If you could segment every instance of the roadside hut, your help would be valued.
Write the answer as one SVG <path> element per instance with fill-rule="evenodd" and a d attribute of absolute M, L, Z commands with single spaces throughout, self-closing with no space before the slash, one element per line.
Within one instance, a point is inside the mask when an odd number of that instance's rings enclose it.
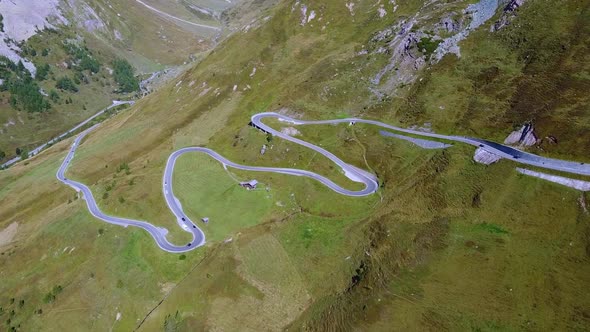
<path fill-rule="evenodd" d="M 244 182 L 240 182 L 240 186 L 247 189 L 247 190 L 251 190 L 256 189 L 258 182 L 257 180 L 250 180 L 252 181 Z"/>

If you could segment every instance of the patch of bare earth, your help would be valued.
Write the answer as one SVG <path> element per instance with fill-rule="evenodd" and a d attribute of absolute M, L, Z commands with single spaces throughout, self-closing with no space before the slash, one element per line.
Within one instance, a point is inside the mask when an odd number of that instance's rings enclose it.
<path fill-rule="evenodd" d="M 282 133 L 290 136 L 296 136 L 301 134 L 296 128 L 292 127 L 285 127 L 281 129 L 281 131 Z"/>
<path fill-rule="evenodd" d="M 0 247 L 6 246 L 6 245 L 10 244 L 16 235 L 17 234 L 18 226 L 18 222 L 14 222 L 10 224 L 10 225 L 0 232 Z"/>
<path fill-rule="evenodd" d="M 160 285 L 162 294 L 168 294 L 176 285 L 176 284 L 171 282 L 167 282 L 165 283 L 161 283 Z"/>

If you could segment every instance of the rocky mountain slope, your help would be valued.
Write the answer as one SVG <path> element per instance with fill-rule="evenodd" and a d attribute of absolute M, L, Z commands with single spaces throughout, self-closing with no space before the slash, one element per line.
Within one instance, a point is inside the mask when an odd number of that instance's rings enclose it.
<path fill-rule="evenodd" d="M 587 193 L 521 174 L 510 159 L 487 165 L 473 162 L 473 147 L 456 145 L 443 150 L 423 150 L 408 142 L 380 135 L 376 128 L 360 125 L 297 127 L 297 137 L 318 144 L 356 166 L 376 173 L 382 186 L 376 195 L 363 198 L 342 197 L 310 180 L 282 175 L 229 171 L 203 155 L 180 158 L 174 174 L 174 191 L 192 220 L 208 217 L 206 246 L 179 257 L 160 251 L 145 232 L 103 224 L 89 215 L 82 200 L 69 188 L 62 186 L 53 175 L 72 140 L 61 142 L 25 163 L 0 172 L 0 265 L 0 306 L 5 326 L 33 330 L 75 329 L 80 330 L 282 330 L 583 330 L 589 323 L 590 298 L 579 290 L 590 286 L 590 232 Z M 273 110 L 309 120 L 351 116 L 377 119 L 392 124 L 449 134 L 474 136 L 514 144 L 534 153 L 586 162 L 590 135 L 588 114 L 590 1 L 507 1 L 365 0 L 337 1 L 285 0 L 243 25 L 179 77 L 102 124 L 82 142 L 67 177 L 88 184 L 105 212 L 148 221 L 169 230 L 168 238 L 182 244 L 187 240 L 167 209 L 161 193 L 162 172 L 170 152 L 185 146 L 208 146 L 234 161 L 250 165 L 309 168 L 343 185 L 354 187 L 330 162 L 301 147 L 268 136 L 247 125 L 252 114 Z M 236 182 L 257 179 L 263 190 L 245 191 Z M 295 133 L 292 129 L 277 121 L 272 127 Z"/>

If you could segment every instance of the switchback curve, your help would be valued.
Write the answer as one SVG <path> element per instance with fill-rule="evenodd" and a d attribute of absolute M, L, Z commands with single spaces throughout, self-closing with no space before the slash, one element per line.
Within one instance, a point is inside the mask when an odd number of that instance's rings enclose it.
<path fill-rule="evenodd" d="M 174 253 L 180 253 L 190 251 L 205 244 L 205 233 L 184 213 L 180 201 L 173 195 L 172 177 L 175 164 L 178 158 L 185 153 L 194 152 L 205 153 L 225 166 L 248 171 L 269 172 L 308 177 L 318 181 L 339 194 L 357 197 L 369 195 L 377 191 L 379 184 L 375 176 L 369 172 L 348 164 L 330 152 L 316 145 L 288 135 L 276 130 L 261 121 L 266 118 L 274 118 L 292 125 L 307 125 L 349 123 L 349 124 L 362 123 L 369 124 L 396 131 L 419 136 L 465 143 L 481 148 L 505 158 L 521 163 L 561 171 L 584 175 L 590 175 L 590 165 L 583 163 L 573 162 L 547 158 L 524 152 L 514 148 L 485 140 L 460 136 L 450 136 L 424 132 L 392 126 L 378 121 L 354 118 L 312 121 L 299 120 L 281 114 L 270 112 L 256 114 L 251 117 L 251 123 L 256 127 L 270 134 L 314 150 L 326 157 L 339 166 L 347 177 L 353 181 L 365 184 L 365 189 L 354 191 L 343 188 L 325 177 L 313 172 L 299 169 L 251 166 L 238 164 L 227 159 L 211 149 L 200 147 L 187 147 L 175 151 L 169 156 L 165 169 L 162 182 L 164 196 L 167 204 L 182 229 L 192 234 L 192 240 L 186 245 L 179 246 L 171 243 L 166 238 L 167 230 L 153 225 L 149 222 L 112 216 L 103 213 L 98 206 L 90 189 L 86 185 L 66 178 L 65 173 L 73 158 L 76 150 L 85 136 L 98 126 L 98 124 L 82 132 L 74 141 L 56 176 L 63 183 L 82 193 L 90 213 L 95 217 L 109 223 L 126 227 L 132 226 L 144 229 L 153 237 L 157 245 L 163 250 Z"/>

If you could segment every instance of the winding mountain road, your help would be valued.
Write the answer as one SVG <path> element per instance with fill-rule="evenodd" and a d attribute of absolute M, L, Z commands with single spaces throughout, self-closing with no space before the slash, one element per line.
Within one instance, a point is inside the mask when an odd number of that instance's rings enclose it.
<path fill-rule="evenodd" d="M 369 172 L 348 164 L 327 150 L 308 142 L 292 137 L 274 129 L 261 121 L 266 118 L 275 118 L 282 122 L 286 122 L 292 125 L 314 125 L 347 123 L 351 124 L 360 123 L 369 124 L 396 131 L 414 135 L 464 143 L 479 147 L 505 158 L 521 163 L 561 171 L 584 175 L 590 175 L 590 165 L 542 157 L 521 151 L 514 148 L 485 140 L 460 136 L 450 136 L 418 131 L 392 126 L 378 121 L 354 118 L 312 121 L 305 121 L 292 118 L 278 113 L 267 112 L 255 114 L 251 118 L 252 125 L 264 131 L 273 135 L 311 149 L 323 155 L 339 166 L 347 177 L 353 181 L 365 184 L 365 189 L 352 191 L 341 187 L 325 177 L 313 172 L 299 169 L 249 166 L 235 163 L 222 156 L 213 150 L 201 147 L 187 147 L 175 151 L 169 156 L 163 175 L 163 192 L 167 205 L 176 218 L 177 222 L 182 229 L 192 234 L 193 238 L 188 244 L 179 246 L 170 243 L 165 236 L 168 232 L 165 228 L 157 227 L 145 221 L 123 218 L 107 215 L 100 210 L 89 187 L 81 183 L 66 178 L 65 173 L 73 158 L 76 150 L 85 136 L 99 125 L 94 126 L 81 133 L 74 141 L 67 155 L 57 173 L 58 180 L 82 193 L 91 214 L 95 217 L 109 223 L 126 227 L 131 226 L 142 228 L 152 236 L 160 248 L 168 252 L 177 253 L 187 252 L 205 244 L 205 234 L 183 211 L 180 201 L 173 195 L 172 178 L 175 164 L 178 158 L 185 153 L 194 152 L 205 153 L 225 166 L 248 171 L 269 172 L 308 177 L 320 182 L 332 190 L 340 194 L 359 197 L 369 195 L 377 191 L 379 184 L 375 176 Z"/>
<path fill-rule="evenodd" d="M 107 111 L 115 107 L 126 104 L 132 105 L 136 102 L 132 101 L 125 101 L 113 100 L 111 105 L 101 110 L 62 134 L 35 148 L 28 153 L 28 156 L 31 157 L 38 154 L 44 149 L 50 145 L 54 144 L 68 135 L 79 129 L 84 126 L 97 117 L 101 115 Z M 0 167 L 4 168 L 8 167 L 22 159 L 20 156 L 17 156 L 12 159 L 4 163 Z"/>
<path fill-rule="evenodd" d="M 136 0 L 136 2 L 142 5 L 150 10 L 155 12 L 161 15 L 171 19 L 176 20 L 183 23 L 198 27 L 219 31 L 222 29 L 219 27 L 209 25 L 196 23 L 183 19 L 177 17 L 162 11 L 140 0 Z"/>

